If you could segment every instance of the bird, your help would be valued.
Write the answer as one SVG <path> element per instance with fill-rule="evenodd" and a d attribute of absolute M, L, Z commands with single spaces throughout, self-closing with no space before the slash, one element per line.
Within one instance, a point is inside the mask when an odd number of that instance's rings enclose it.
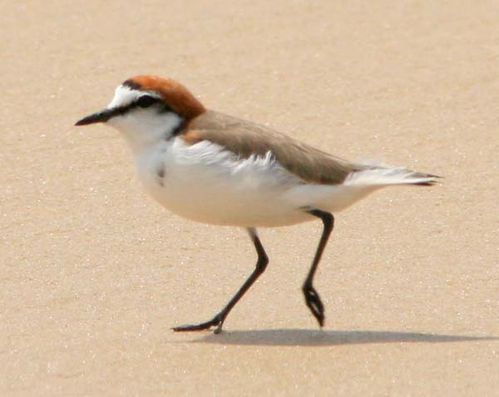
<path fill-rule="evenodd" d="M 388 186 L 406 185 L 429 186 L 438 182 L 438 176 L 414 171 L 404 168 L 351 162 L 324 152 L 266 126 L 208 109 L 183 85 L 172 79 L 149 75 L 140 75 L 128 79 L 118 86 L 107 108 L 76 121 L 76 126 L 104 123 L 118 130 L 128 143 L 135 161 L 138 177 L 147 192 L 169 211 L 190 220 L 207 224 L 245 228 L 258 255 L 255 268 L 229 302 L 210 320 L 171 328 L 177 332 L 209 330 L 219 334 L 230 311 L 265 270 L 269 260 L 258 233 L 257 228 L 288 226 L 315 220 L 322 222 L 322 232 L 309 270 L 302 287 L 306 305 L 321 328 L 325 322 L 324 305 L 314 285 L 314 276 L 334 226 L 334 215 L 375 191 Z"/>

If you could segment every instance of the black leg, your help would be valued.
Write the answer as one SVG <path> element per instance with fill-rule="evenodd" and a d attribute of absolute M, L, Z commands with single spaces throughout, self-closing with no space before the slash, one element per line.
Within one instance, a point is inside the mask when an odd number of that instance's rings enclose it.
<path fill-rule="evenodd" d="M 302 288 L 305 298 L 306 304 L 318 322 L 321 327 L 324 325 L 324 307 L 319 295 L 313 286 L 313 279 L 323 252 L 334 226 L 334 217 L 330 213 L 318 210 L 309 210 L 308 213 L 321 219 L 323 223 L 323 230 L 311 267 Z"/>
<path fill-rule="evenodd" d="M 178 332 L 187 331 L 195 331 L 209 329 L 212 327 L 216 327 L 214 331 L 217 334 L 221 332 L 224 321 L 231 310 L 262 273 L 263 273 L 267 266 L 268 262 L 268 258 L 257 234 L 256 229 L 252 228 L 248 228 L 247 230 L 253 242 L 257 252 L 258 258 L 255 269 L 239 290 L 224 308 L 212 319 L 206 322 L 198 324 L 181 326 L 173 328 L 173 330 Z"/>

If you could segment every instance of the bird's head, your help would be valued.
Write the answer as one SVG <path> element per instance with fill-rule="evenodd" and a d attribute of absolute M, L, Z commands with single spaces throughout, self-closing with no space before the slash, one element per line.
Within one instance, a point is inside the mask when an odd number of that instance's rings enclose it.
<path fill-rule="evenodd" d="M 116 88 L 113 99 L 106 108 L 81 119 L 75 125 L 80 126 L 98 123 L 106 123 L 122 132 L 135 149 L 162 139 L 167 139 L 179 131 L 192 119 L 205 112 L 204 106 L 182 85 L 170 79 L 153 76 L 137 76 L 127 80 Z"/>

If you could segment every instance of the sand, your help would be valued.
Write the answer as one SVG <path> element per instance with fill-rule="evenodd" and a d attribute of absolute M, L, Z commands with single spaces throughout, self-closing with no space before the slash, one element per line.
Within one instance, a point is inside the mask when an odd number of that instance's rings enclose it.
<path fill-rule="evenodd" d="M 46 0 L 0 3 L 1 60 L 0 155 L 1 210 L 0 317 L 0 396 L 96 396 L 223 395 L 298 396 L 499 396 L 499 140 L 498 136 L 499 68 L 499 6 L 496 1 L 404 2 L 276 1 L 146 1 L 138 3 Z M 348 159 L 375 159 L 445 176 L 443 185 L 431 188 L 397 188 L 384 190 L 337 216 L 336 228 L 315 282 L 326 306 L 326 327 L 321 332 L 305 306 L 300 290 L 320 233 L 320 222 L 260 232 L 271 261 L 268 271 L 229 316 L 223 334 L 172 334 L 170 326 L 208 319 L 220 309 L 254 267 L 255 252 L 243 230 L 200 225 L 172 215 L 148 198 L 137 181 L 128 148 L 115 131 L 102 126 L 73 128 L 74 121 L 108 103 L 116 85 L 132 75 L 145 73 L 170 76 L 186 84 L 208 107 L 273 126 L 301 140 Z"/>

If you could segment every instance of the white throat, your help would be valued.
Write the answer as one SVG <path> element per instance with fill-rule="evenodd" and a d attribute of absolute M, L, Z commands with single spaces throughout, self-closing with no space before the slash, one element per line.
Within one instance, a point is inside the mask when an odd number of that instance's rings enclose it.
<path fill-rule="evenodd" d="M 163 141 L 170 139 L 183 121 L 181 117 L 172 112 L 168 112 L 151 115 L 150 112 L 145 111 L 137 111 L 132 114 L 114 118 L 108 121 L 108 124 L 120 131 L 128 142 L 133 152 L 137 155 Z"/>

